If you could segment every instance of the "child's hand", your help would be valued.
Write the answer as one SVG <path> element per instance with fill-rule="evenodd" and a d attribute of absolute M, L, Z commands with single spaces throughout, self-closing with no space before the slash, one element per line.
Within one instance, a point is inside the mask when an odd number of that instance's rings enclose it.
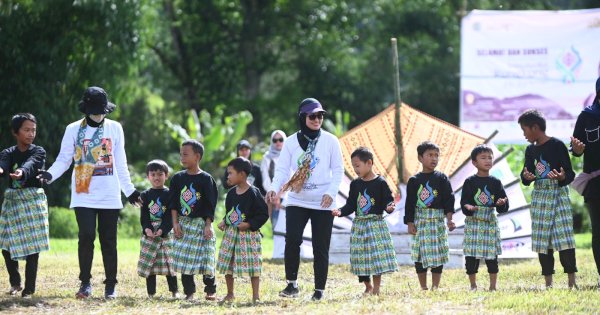
<path fill-rule="evenodd" d="M 527 168 L 524 168 L 522 173 L 524 178 L 529 181 L 531 181 L 535 179 L 536 178 L 534 174 L 530 172 L 529 172 Z"/>
<path fill-rule="evenodd" d="M 501 206 L 505 205 L 507 201 L 507 197 L 503 198 L 499 198 L 496 202 L 496 206 Z"/>
<path fill-rule="evenodd" d="M 4 171 L 1 167 L 0 169 L 0 174 L 1 176 L 4 172 Z"/>
<path fill-rule="evenodd" d="M 213 235 L 213 234 L 210 223 L 205 226 L 204 233 L 204 239 L 207 240 L 208 240 L 212 239 Z"/>
<path fill-rule="evenodd" d="M 217 225 L 219 226 L 217 226 L 219 230 L 224 231 L 224 230 L 226 226 L 225 222 L 223 221 L 222 221 Z"/>
<path fill-rule="evenodd" d="M 339 209 L 335 209 L 331 211 L 332 216 L 336 216 L 337 217 L 341 216 L 341 211 Z"/>
<path fill-rule="evenodd" d="M 456 227 L 454 222 L 451 220 L 447 220 L 447 226 L 449 230 L 449 231 L 453 231 L 455 228 Z"/>
<path fill-rule="evenodd" d="M 578 139 L 574 137 L 571 137 L 571 144 L 573 153 L 580 155 L 584 152 L 585 148 L 585 144 L 581 141 Z"/>
<path fill-rule="evenodd" d="M 154 235 L 155 237 L 159 237 L 162 236 L 163 232 L 162 229 L 158 229 L 155 233 Z"/>
<path fill-rule="evenodd" d="M 554 169 L 546 176 L 551 179 L 555 179 L 559 181 L 563 181 L 565 179 L 566 173 L 562 167 L 561 167 L 559 172 L 555 169 Z"/>
<path fill-rule="evenodd" d="M 391 202 L 387 205 L 386 209 L 385 209 L 388 214 L 392 213 L 395 209 L 395 204 L 392 202 Z"/>
<path fill-rule="evenodd" d="M 179 239 L 180 238 L 183 236 L 183 233 L 181 228 L 178 222 L 173 224 L 173 229 L 175 237 Z"/>
<path fill-rule="evenodd" d="M 21 169 L 16 169 L 14 173 L 10 173 L 9 176 L 14 180 L 20 180 L 22 178 L 23 174 L 23 170 Z"/>
<path fill-rule="evenodd" d="M 152 230 L 148 228 L 147 227 L 144 231 L 146 236 L 150 238 L 153 238 L 154 236 L 154 234 Z"/>
<path fill-rule="evenodd" d="M 249 223 L 247 222 L 240 222 L 238 226 L 238 230 L 242 231 L 246 231 L 250 229 L 251 227 Z"/>
<path fill-rule="evenodd" d="M 411 223 L 408 223 L 408 233 L 412 235 L 416 235 L 417 231 L 415 224 L 413 222 L 409 222 Z"/>
<path fill-rule="evenodd" d="M 466 210 L 471 211 L 475 211 L 479 209 L 477 208 L 479 207 L 475 206 L 469 204 L 465 204 L 465 206 L 464 206 Z"/>

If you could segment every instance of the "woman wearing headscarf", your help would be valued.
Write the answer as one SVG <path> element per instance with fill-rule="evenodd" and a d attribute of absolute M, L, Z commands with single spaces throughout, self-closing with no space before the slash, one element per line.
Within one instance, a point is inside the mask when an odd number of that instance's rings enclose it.
<path fill-rule="evenodd" d="M 286 212 L 286 242 L 284 256 L 287 286 L 279 295 L 283 297 L 297 297 L 299 293 L 297 281 L 300 258 L 300 247 L 303 241 L 302 236 L 305 226 L 310 218 L 312 229 L 312 241 L 314 260 L 313 264 L 315 289 L 312 299 L 317 301 L 322 299 L 327 279 L 329 259 L 329 250 L 333 221 L 331 210 L 335 208 L 334 198 L 337 194 L 343 174 L 343 166 L 340 145 L 337 137 L 321 128 L 324 116 L 326 112 L 319 101 L 313 98 L 307 98 L 300 103 L 297 115 L 300 130 L 286 139 L 275 168 L 275 174 L 271 187 L 267 195 L 267 201 L 273 203 L 285 192 L 290 190 L 285 200 Z"/>
<path fill-rule="evenodd" d="M 583 173 L 579 174 L 571 184 L 583 197 L 587 206 L 590 218 L 592 230 L 592 245 L 593 253 L 597 269 L 599 275 L 598 286 L 600 289 L 600 77 L 596 82 L 596 96 L 592 105 L 587 106 L 578 116 L 571 141 L 572 152 L 574 156 L 578 157 L 583 155 Z"/>
<path fill-rule="evenodd" d="M 38 176 L 42 182 L 51 183 L 56 180 L 74 164 L 71 180 L 71 197 L 70 208 L 74 208 L 79 231 L 78 238 L 79 277 L 81 284 L 76 297 L 82 299 L 88 298 L 92 294 L 91 273 L 97 225 L 106 278 L 104 295 L 108 300 L 116 297 L 115 286 L 117 282 L 117 224 L 120 210 L 123 206 L 121 199 L 121 190 L 127 197 L 129 202 L 136 205 L 140 203 L 140 194 L 133 185 L 128 168 L 124 144 L 124 134 L 121 124 L 104 117 L 115 109 L 116 105 L 108 101 L 107 93 L 101 87 L 88 87 L 84 93 L 78 107 L 85 117 L 68 125 L 62 139 L 60 151 L 54 163 L 49 169 Z"/>
<path fill-rule="evenodd" d="M 285 139 L 287 138 L 285 133 L 281 130 L 272 131 L 269 150 L 264 155 L 260 167 L 262 178 L 262 185 L 265 191 L 270 191 L 270 190 L 275 172 L 275 167 L 280 155 Z M 279 213 L 280 205 L 279 198 L 274 204 L 268 203 L 269 215 L 271 218 L 273 228 L 275 227 Z"/>

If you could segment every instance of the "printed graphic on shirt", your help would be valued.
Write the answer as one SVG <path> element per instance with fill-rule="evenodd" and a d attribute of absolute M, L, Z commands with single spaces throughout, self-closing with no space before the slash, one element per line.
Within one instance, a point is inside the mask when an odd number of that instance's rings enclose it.
<path fill-rule="evenodd" d="M 239 204 L 234 207 L 232 207 L 230 211 L 226 214 L 225 220 L 225 224 L 237 227 L 240 223 L 244 221 L 246 218 L 245 214 L 241 213 L 240 209 L 239 208 Z"/>
<path fill-rule="evenodd" d="M 23 177 L 19 180 L 12 180 L 12 188 L 14 189 L 18 189 L 22 188 L 25 183 L 25 179 Z M 13 166 L 12 171 L 13 173 L 18 169 L 19 165 L 17 165 L 16 162 Z"/>
<path fill-rule="evenodd" d="M 477 192 L 474 196 L 474 200 L 476 205 L 479 206 L 492 206 L 494 202 L 494 195 L 491 195 L 491 194 L 487 188 L 487 185 L 485 185 L 483 191 L 479 188 L 478 187 Z"/>
<path fill-rule="evenodd" d="M 113 175 L 113 164 L 114 162 L 112 152 L 112 138 L 102 138 L 98 145 L 94 145 L 91 143 L 91 139 L 87 139 L 83 140 L 83 152 L 84 156 L 87 155 L 87 150 L 91 150 L 92 155 L 95 161 L 94 168 L 92 176 L 104 176 Z"/>
<path fill-rule="evenodd" d="M 195 190 L 192 183 L 189 188 L 185 184 L 180 193 L 180 197 L 181 213 L 184 217 L 188 215 L 194 210 L 195 204 L 200 198 L 201 194 Z"/>
<path fill-rule="evenodd" d="M 361 194 L 359 191 L 358 200 L 357 198 L 358 210 L 362 215 L 367 215 L 371 209 L 375 204 L 375 200 L 368 195 L 366 188 Z"/>
<path fill-rule="evenodd" d="M 424 187 L 421 183 L 417 192 L 417 206 L 422 208 L 426 208 L 430 206 L 433 202 L 435 198 L 438 194 L 438 191 L 433 189 L 429 184 L 429 181 L 427 181 Z"/>
<path fill-rule="evenodd" d="M 314 155 L 310 157 L 311 161 L 309 165 L 309 171 L 307 175 L 307 180 L 311 176 L 314 169 L 319 162 L 320 160 L 320 158 Z M 306 152 L 303 152 L 299 157 L 297 161 L 298 168 L 300 168 L 302 164 L 303 160 L 304 162 Z"/>
<path fill-rule="evenodd" d="M 164 206 L 159 197 L 156 201 L 152 200 L 149 204 L 148 206 L 151 220 L 155 221 L 161 218 L 163 218 L 162 217 L 166 210 L 166 206 L 165 204 Z"/>
<path fill-rule="evenodd" d="M 540 161 L 536 160 L 534 161 L 535 165 L 535 172 L 536 178 L 541 179 L 547 178 L 548 173 L 552 170 L 548 162 L 544 160 L 542 155 L 540 155 Z"/>

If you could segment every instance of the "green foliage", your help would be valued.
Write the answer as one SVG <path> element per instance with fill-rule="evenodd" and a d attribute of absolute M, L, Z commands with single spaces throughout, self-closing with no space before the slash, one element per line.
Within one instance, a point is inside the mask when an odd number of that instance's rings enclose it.
<path fill-rule="evenodd" d="M 54 207 L 49 207 L 49 230 L 51 238 L 67 239 L 72 238 L 77 238 L 78 232 L 78 228 L 75 215 L 74 210 L 68 208 Z"/>
<path fill-rule="evenodd" d="M 323 123 L 323 128 L 330 132 L 338 137 L 340 137 L 348 131 L 348 126 L 350 122 L 350 114 L 347 112 L 343 112 L 340 110 L 335 110 L 335 122 L 328 118 L 325 119 Z"/>
<path fill-rule="evenodd" d="M 120 212 L 118 226 L 118 237 L 127 238 L 139 238 L 141 235 L 140 209 L 127 204 Z"/>

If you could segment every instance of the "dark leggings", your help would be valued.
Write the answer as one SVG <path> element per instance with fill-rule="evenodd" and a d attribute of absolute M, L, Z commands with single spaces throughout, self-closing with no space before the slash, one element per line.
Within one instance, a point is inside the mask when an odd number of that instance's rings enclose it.
<path fill-rule="evenodd" d="M 564 273 L 573 273 L 577 272 L 576 262 L 575 249 L 568 249 L 559 251 L 559 258 L 562 265 L 564 269 Z M 538 253 L 539 261 L 542 268 L 542 275 L 547 276 L 554 274 L 554 260 L 553 251 L 551 248 L 546 254 Z"/>
<path fill-rule="evenodd" d="M 588 210 L 590 218 L 592 231 L 592 246 L 593 254 L 598 274 L 600 275 L 600 199 L 589 199 L 586 203 Z"/>
<path fill-rule="evenodd" d="M 26 258 L 25 277 L 25 286 L 22 294 L 31 294 L 35 293 L 36 281 L 37 276 L 38 264 L 39 253 L 35 253 L 27 256 Z M 2 254 L 4 258 L 7 270 L 9 275 L 9 279 L 10 285 L 14 287 L 21 286 L 21 277 L 19 271 L 18 261 L 12 260 L 10 253 L 6 250 L 2 250 Z"/>
<path fill-rule="evenodd" d="M 480 265 L 480 259 L 470 256 L 465 256 L 465 261 L 466 273 L 469 275 L 478 273 L 479 263 Z M 489 259 L 491 260 L 486 259 L 485 262 L 487 267 L 488 273 L 493 274 L 498 273 L 499 271 L 497 258 L 493 259 Z"/>
<path fill-rule="evenodd" d="M 422 263 L 418 262 L 415 262 L 415 266 L 416 272 L 417 274 L 422 273 L 426 273 L 428 269 L 429 268 L 423 268 L 423 267 Z M 431 269 L 431 273 L 434 273 L 441 274 L 443 270 L 443 265 L 439 265 L 441 266 L 433 267 Z"/>
<path fill-rule="evenodd" d="M 184 290 L 184 294 L 187 295 L 194 294 L 196 291 L 196 287 L 194 279 L 194 275 L 190 275 L 182 274 L 181 277 L 182 283 Z M 203 282 L 205 286 L 204 292 L 208 294 L 212 294 L 216 293 L 216 289 L 215 278 L 214 276 L 203 275 Z"/>
<path fill-rule="evenodd" d="M 358 276 L 358 279 L 360 283 L 369 282 L 371 282 L 371 276 Z M 374 275 L 377 276 L 382 276 L 380 275 Z"/>
<path fill-rule="evenodd" d="M 149 275 L 146 279 L 147 293 L 150 295 L 154 295 L 156 292 L 156 275 Z M 179 291 L 178 290 L 177 277 L 175 276 L 166 276 L 167 281 L 168 285 L 169 291 L 174 293 Z"/>
<path fill-rule="evenodd" d="M 302 236 L 306 225 L 309 219 L 311 220 L 313 253 L 314 259 L 313 264 L 315 289 L 324 290 L 327 281 L 329 261 L 329 251 L 333 222 L 333 217 L 330 211 L 308 209 L 294 206 L 289 206 L 286 210 L 286 225 L 285 248 L 284 258 L 285 264 L 286 279 L 292 281 L 297 280 L 300 261 L 300 247 L 303 241 Z"/>

